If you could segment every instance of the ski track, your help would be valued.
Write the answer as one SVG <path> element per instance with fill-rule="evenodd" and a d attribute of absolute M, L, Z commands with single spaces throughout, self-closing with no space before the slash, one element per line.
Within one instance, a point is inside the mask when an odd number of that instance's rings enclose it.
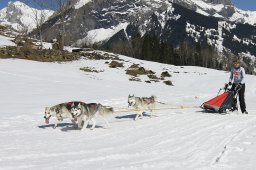
<path fill-rule="evenodd" d="M 123 113 L 119 111 L 108 117 L 111 128 L 105 129 L 105 125 L 101 119 L 97 118 L 97 127 L 93 130 L 81 131 L 73 128 L 69 120 L 65 120 L 60 127 L 54 129 L 50 126 L 44 126 L 43 117 L 44 113 L 41 107 L 46 101 L 52 103 L 62 99 L 69 100 L 63 96 L 72 94 L 72 88 L 75 93 L 82 87 L 88 85 L 88 94 L 96 96 L 88 99 L 95 102 L 99 98 L 101 103 L 118 108 L 127 108 L 127 93 L 122 92 L 127 88 L 132 89 L 134 88 L 121 85 L 128 83 L 120 81 L 117 87 L 107 82 L 104 87 L 109 90 L 104 95 L 109 97 L 103 100 L 100 91 L 90 92 L 94 87 L 102 87 L 100 80 L 93 80 L 91 84 L 88 79 L 81 79 L 80 74 L 73 65 L 64 66 L 55 64 L 63 73 L 67 67 L 76 76 L 70 81 L 66 80 L 72 76 L 68 74 L 60 78 L 56 72 L 51 78 L 44 70 L 43 64 L 36 63 L 35 69 L 45 76 L 38 77 L 26 70 L 8 72 L 7 65 L 0 73 L 3 82 L 12 83 L 9 87 L 1 86 L 0 91 L 6 95 L 6 100 L 1 99 L 3 106 L 3 113 L 8 113 L 8 117 L 1 113 L 0 136 L 0 170 L 23 170 L 46 169 L 50 170 L 63 169 L 95 169 L 114 170 L 173 169 L 177 170 L 192 169 L 253 169 L 253 164 L 244 165 L 242 161 L 238 161 L 242 156 L 253 162 L 252 158 L 246 155 L 254 155 L 251 150 L 256 148 L 256 121 L 255 108 L 250 110 L 250 115 L 233 114 L 220 115 L 200 112 L 201 108 L 194 108 L 163 110 L 156 111 L 153 119 L 147 116 L 134 122 L 135 113 L 131 112 Z M 197 105 L 199 99 L 195 99 L 194 93 L 190 91 L 184 92 L 185 85 L 177 83 L 182 87 L 169 96 L 158 99 L 169 104 L 163 105 L 158 105 L 158 108 L 174 107 L 181 103 Z M 66 94 L 62 94 L 56 99 L 52 98 L 59 92 L 46 90 L 52 89 L 52 83 L 55 88 L 64 90 Z M 13 89 L 17 83 L 19 88 L 10 93 L 5 92 L 9 89 Z M 14 64 L 19 66 L 19 61 L 12 61 L 6 60 L 6 64 L 14 62 Z M 162 86 L 164 92 L 158 92 L 159 96 L 170 90 Z M 13 107 L 12 103 L 18 104 L 11 113 L 8 109 Z M 192 81 L 190 85 L 196 80 L 187 80 L 190 76 L 184 75 L 187 81 Z M 19 92 L 27 88 L 29 82 L 29 91 Z M 153 93 L 155 87 L 147 86 Z M 139 91 L 144 89 L 137 83 L 135 87 L 140 87 Z M 57 69 L 51 65 L 48 69 Z M 120 90 L 117 94 L 113 89 Z M 210 92 L 206 97 L 213 96 Z M 203 76 L 201 81 L 206 81 Z M 29 105 L 35 104 L 35 108 Z M 53 118 L 50 123 L 54 123 Z"/>

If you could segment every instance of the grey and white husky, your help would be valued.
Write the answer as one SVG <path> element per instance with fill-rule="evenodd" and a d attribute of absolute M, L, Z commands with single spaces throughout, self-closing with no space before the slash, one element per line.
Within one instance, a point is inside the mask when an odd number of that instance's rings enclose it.
<path fill-rule="evenodd" d="M 114 112 L 113 108 L 111 107 L 104 106 L 100 104 L 94 103 L 88 103 L 90 104 L 80 102 L 77 107 L 78 108 L 80 109 L 80 112 L 74 113 L 73 115 L 76 120 L 77 118 L 77 124 L 80 129 L 81 127 L 81 130 L 85 130 L 86 129 L 88 124 L 91 121 L 93 123 L 91 129 L 92 131 L 95 127 L 96 123 L 95 119 L 94 119 L 96 115 L 102 116 L 101 117 L 104 121 L 108 129 L 110 126 L 108 122 L 105 118 L 105 116 Z"/>
<path fill-rule="evenodd" d="M 140 115 L 142 119 L 143 118 L 143 114 L 147 108 L 151 112 L 150 116 L 151 118 L 153 114 L 153 110 L 155 110 L 156 104 L 155 96 L 147 97 L 136 97 L 133 95 L 129 95 L 128 98 L 128 107 L 134 107 L 137 112 L 135 119 L 135 122 L 139 117 Z"/>
<path fill-rule="evenodd" d="M 73 114 L 79 114 L 80 112 L 80 108 L 78 108 L 78 104 L 81 102 L 77 102 L 73 101 L 71 102 L 63 103 L 50 107 L 46 107 L 45 110 L 45 117 L 44 115 L 45 123 L 48 124 L 51 117 L 56 117 L 56 121 L 54 127 L 55 128 L 59 125 L 57 124 L 64 120 L 65 119 L 69 118 L 75 126 L 76 124 Z"/>

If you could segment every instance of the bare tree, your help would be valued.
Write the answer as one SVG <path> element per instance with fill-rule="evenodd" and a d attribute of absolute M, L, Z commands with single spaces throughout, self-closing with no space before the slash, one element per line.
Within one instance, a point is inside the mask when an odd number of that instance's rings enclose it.
<path fill-rule="evenodd" d="M 28 36 L 29 30 L 28 32 L 29 29 L 27 28 L 29 27 L 24 25 L 20 32 L 22 34 L 20 35 L 27 36 Z"/>
<path fill-rule="evenodd" d="M 67 0 L 53 0 L 50 2 L 43 0 L 33 0 L 34 3 L 42 9 L 50 8 L 51 7 L 56 6 L 56 15 L 59 16 L 60 20 L 60 29 L 58 29 L 58 33 L 56 39 L 57 37 L 58 50 L 60 50 L 62 51 L 64 46 L 65 26 L 65 13 Z M 38 29 L 41 45 L 41 49 L 42 47 L 42 26 L 45 21 L 46 21 L 47 17 L 46 12 L 42 10 L 41 11 L 35 10 L 33 10 L 34 15 L 34 19 L 36 23 L 37 31 Z"/>
<path fill-rule="evenodd" d="M 60 18 L 61 30 L 60 28 L 59 34 L 57 39 L 60 49 L 58 50 L 63 50 L 64 45 L 65 41 L 65 16 L 66 4 L 67 0 L 55 0 L 57 4 L 58 9 L 57 12 Z"/>
<path fill-rule="evenodd" d="M 40 43 L 40 47 L 42 50 L 43 46 L 43 42 L 42 31 L 42 26 L 43 24 L 46 20 L 46 15 L 44 11 L 42 10 L 33 9 L 34 18 L 36 25 L 36 27 L 39 33 Z"/>
<path fill-rule="evenodd" d="M 31 8 L 33 13 L 33 19 L 36 25 L 36 30 L 38 31 L 40 42 L 40 47 L 42 50 L 43 46 L 43 41 L 42 30 L 42 26 L 47 19 L 48 19 L 48 15 L 45 10 L 42 10 L 48 8 L 49 8 L 51 4 L 49 2 L 40 0 L 33 0 L 34 5 L 38 6 L 40 9 L 40 10 L 33 8 Z M 29 1 L 27 0 L 23 0 L 25 3 Z"/>

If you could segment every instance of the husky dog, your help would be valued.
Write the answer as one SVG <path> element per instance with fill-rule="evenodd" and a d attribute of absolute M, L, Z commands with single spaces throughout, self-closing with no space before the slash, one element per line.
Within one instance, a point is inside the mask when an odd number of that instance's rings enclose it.
<path fill-rule="evenodd" d="M 137 120 L 140 115 L 142 119 L 143 118 L 143 114 L 146 109 L 149 109 L 151 112 L 150 117 L 152 117 L 153 112 L 154 108 L 155 110 L 156 104 L 155 96 L 147 97 L 136 97 L 133 95 L 129 95 L 128 98 L 128 107 L 132 106 L 133 107 L 137 110 L 137 114 L 135 118 L 135 122 Z"/>
<path fill-rule="evenodd" d="M 62 120 L 63 122 L 63 119 L 70 118 L 73 124 L 76 125 L 76 124 L 73 114 L 79 114 L 80 110 L 78 107 L 78 106 L 80 102 L 76 102 L 72 101 L 73 102 L 63 103 L 50 107 L 46 107 L 45 110 L 45 117 L 44 115 L 45 123 L 48 124 L 49 124 L 49 119 L 52 117 L 56 117 L 56 121 L 54 127 L 55 129 Z"/>
<path fill-rule="evenodd" d="M 81 108 L 80 113 L 73 114 L 75 119 L 77 119 L 78 127 L 82 129 L 80 130 L 84 130 L 86 129 L 89 122 L 90 120 L 93 123 L 91 129 L 92 130 L 95 128 L 96 122 L 94 118 L 96 115 L 100 115 L 104 121 L 107 127 L 111 127 L 110 126 L 108 122 L 105 118 L 105 116 L 109 114 L 114 112 L 113 108 L 111 107 L 104 106 L 100 104 L 94 103 L 88 103 L 90 104 L 82 103 L 82 102 L 78 104 L 78 108 Z"/>

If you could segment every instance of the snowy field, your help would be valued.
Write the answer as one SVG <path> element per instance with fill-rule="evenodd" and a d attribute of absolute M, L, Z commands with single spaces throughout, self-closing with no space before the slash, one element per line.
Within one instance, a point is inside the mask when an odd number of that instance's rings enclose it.
<path fill-rule="evenodd" d="M 105 60 L 95 61 L 83 60 L 66 63 L 44 63 L 14 59 L 0 59 L 0 104 L 1 108 L 0 115 L 1 120 L 0 127 L 0 170 L 53 170 L 60 169 L 75 170 L 82 169 L 87 170 L 91 169 L 98 170 L 161 170 L 227 170 L 231 169 L 240 170 L 252 170 L 256 169 L 256 111 L 255 99 L 256 95 L 256 77 L 247 75 L 246 80 L 246 100 L 249 116 L 235 113 L 224 115 L 205 113 L 199 108 L 181 108 L 177 106 L 199 106 L 205 101 L 215 96 L 220 88 L 228 81 L 229 74 L 227 72 L 195 67 L 179 67 L 137 60 L 121 56 L 125 61 L 125 68 L 115 69 L 109 68 Z M 166 107 L 175 109 L 164 109 L 158 110 L 153 118 L 146 117 L 137 121 L 132 120 L 136 115 L 132 112 L 116 112 L 108 117 L 111 127 L 105 130 L 103 121 L 97 118 L 97 125 L 95 129 L 83 131 L 72 128 L 70 120 L 65 120 L 61 126 L 56 129 L 51 128 L 55 119 L 50 119 L 50 125 L 44 125 L 44 107 L 68 101 L 79 100 L 89 103 L 93 101 L 118 108 L 127 108 L 127 98 L 130 93 L 136 96 L 148 96 L 155 95 L 158 101 L 167 103 L 167 105 L 158 105 L 158 109 Z M 175 86 L 168 86 L 161 82 L 157 83 L 133 82 L 129 81 L 129 76 L 125 74 L 125 70 L 133 63 L 137 63 L 156 72 L 158 76 L 167 69 L 172 75 L 171 79 Z M 87 73 L 78 69 L 81 67 L 93 67 L 98 70 L 104 70 L 104 72 L 96 73 Z M 143 75 L 140 79 L 147 80 Z"/>

